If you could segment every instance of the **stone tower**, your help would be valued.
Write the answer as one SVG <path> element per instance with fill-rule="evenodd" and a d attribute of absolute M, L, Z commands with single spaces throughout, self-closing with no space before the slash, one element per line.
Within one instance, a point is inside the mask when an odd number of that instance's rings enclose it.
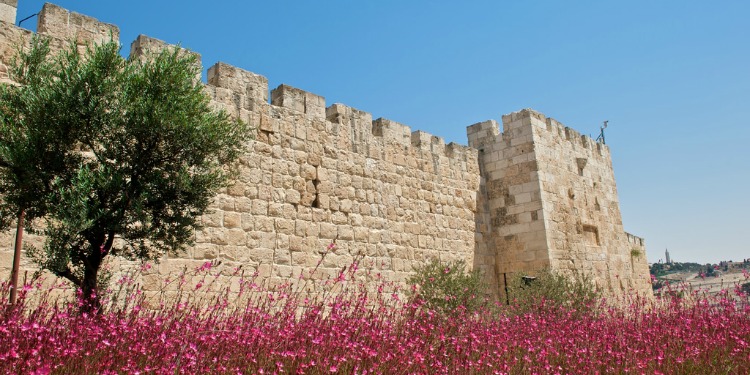
<path fill-rule="evenodd" d="M 241 156 L 236 180 L 213 199 L 212 212 L 202 217 L 202 228 L 195 231 L 195 245 L 183 253 L 167 255 L 141 282 L 146 292 L 158 293 L 158 282 L 168 274 L 202 266 L 207 261 L 220 261 L 225 268 L 240 267 L 273 286 L 296 280 L 309 269 L 316 272 L 308 278 L 331 279 L 356 259 L 367 273 L 398 283 L 405 283 L 416 268 L 433 259 L 445 262 L 462 260 L 483 272 L 495 294 L 502 293 L 505 279 L 513 274 L 530 273 L 546 268 L 569 274 L 586 273 L 603 289 L 614 294 L 629 290 L 647 294 L 650 290 L 644 240 L 623 231 L 609 148 L 532 110 L 523 110 L 503 117 L 502 131 L 495 120 L 468 126 L 469 147 L 460 145 L 387 119 L 373 119 L 372 114 L 337 103 L 327 105 L 324 97 L 283 84 L 269 92 L 267 77 L 219 62 L 208 69 L 205 91 L 214 106 L 250 124 L 254 130 L 247 140 L 248 152 Z M 38 16 L 37 32 L 49 38 L 53 51 L 68 46 L 71 41 L 80 46 L 120 38 L 117 26 L 46 3 Z M 34 33 L 15 25 L 16 0 L 0 0 L 0 83 L 10 82 L 7 66 L 18 46 L 28 44 Z M 131 44 L 131 58 L 139 59 L 172 46 L 153 38 L 141 36 Z M 9 273 L 13 233 L 0 231 L 0 279 Z M 323 259 L 320 250 L 335 241 L 335 249 Z M 25 257 L 21 269 L 32 272 L 37 268 Z M 28 235 L 26 240 L 40 246 L 44 238 Z M 233 282 L 228 277 L 220 279 L 217 284 Z"/>
<path fill-rule="evenodd" d="M 607 292 L 617 294 L 627 290 L 647 291 L 647 266 L 642 239 L 624 233 L 609 148 L 535 111 L 527 109 L 503 117 L 503 132 L 495 121 L 482 122 L 468 127 L 469 146 L 479 149 L 479 161 L 482 178 L 478 202 L 477 225 L 476 263 L 494 266 L 494 270 L 485 267 L 484 271 L 494 271 L 488 280 L 496 283 L 501 291 L 510 274 L 521 272 L 530 273 L 546 268 L 568 274 L 584 273 L 594 279 L 598 286 Z"/>

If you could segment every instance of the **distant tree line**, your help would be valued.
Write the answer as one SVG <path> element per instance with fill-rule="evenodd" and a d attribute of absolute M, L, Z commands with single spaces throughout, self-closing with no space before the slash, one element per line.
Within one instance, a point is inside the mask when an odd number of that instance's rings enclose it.
<path fill-rule="evenodd" d="M 685 272 L 702 272 L 706 269 L 706 265 L 702 265 L 697 263 L 688 262 L 680 263 L 675 262 L 670 264 L 660 263 L 654 263 L 650 268 L 650 273 L 655 276 L 659 277 L 674 273 Z"/>

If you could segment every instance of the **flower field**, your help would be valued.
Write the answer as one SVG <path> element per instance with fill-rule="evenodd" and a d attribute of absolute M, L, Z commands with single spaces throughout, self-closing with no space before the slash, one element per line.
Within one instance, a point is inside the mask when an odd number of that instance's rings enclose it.
<path fill-rule="evenodd" d="M 326 287 L 340 288 L 338 293 L 323 293 L 309 300 L 285 286 L 271 291 L 248 280 L 239 290 L 202 301 L 183 299 L 153 311 L 137 291 L 96 315 L 79 314 L 76 304 L 42 302 L 36 307 L 20 305 L 10 307 L 4 299 L 0 321 L 0 373 L 39 374 L 627 374 L 750 374 L 750 307 L 725 295 L 713 300 L 694 300 L 689 303 L 676 299 L 653 302 L 637 301 L 618 308 L 598 307 L 580 311 L 539 301 L 534 308 L 521 311 L 511 306 L 487 306 L 471 312 L 460 308 L 449 314 L 434 313 L 416 300 L 403 301 L 399 293 L 367 293 L 362 285 L 351 284 L 344 273 Z M 31 294 L 44 292 L 29 284 L 23 293 L 27 301 Z M 194 272 L 210 276 L 212 267 L 202 267 Z M 230 302 L 239 298 L 246 302 L 238 306 Z"/>

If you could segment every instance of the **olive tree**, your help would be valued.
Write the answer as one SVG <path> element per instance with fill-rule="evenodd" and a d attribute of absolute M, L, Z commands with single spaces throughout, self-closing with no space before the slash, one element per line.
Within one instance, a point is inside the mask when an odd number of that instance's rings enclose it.
<path fill-rule="evenodd" d="M 168 251 L 176 251 L 191 243 L 193 230 L 215 194 L 228 180 L 229 166 L 242 150 L 248 127 L 244 123 L 230 119 L 225 113 L 214 110 L 196 77 L 199 73 L 195 57 L 176 48 L 166 50 L 148 59 L 124 59 L 119 52 L 119 44 L 112 42 L 90 46 L 81 54 L 74 45 L 59 53 L 52 54 L 47 42 L 38 38 L 11 63 L 11 78 L 20 85 L 0 85 L 0 221 L 6 227 L 19 212 L 27 212 L 26 228 L 41 230 L 46 237 L 43 248 L 29 249 L 33 259 L 44 269 L 68 280 L 81 289 L 86 309 L 96 309 L 100 304 L 96 293 L 97 277 L 103 260 L 110 255 L 135 260 L 153 260 Z"/>

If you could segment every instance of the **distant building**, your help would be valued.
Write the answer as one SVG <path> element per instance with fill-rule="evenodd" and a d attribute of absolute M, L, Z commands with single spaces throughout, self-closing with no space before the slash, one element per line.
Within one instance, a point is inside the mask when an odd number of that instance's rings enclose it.
<path fill-rule="evenodd" d="M 671 264 L 672 263 L 671 260 L 670 255 L 668 249 L 665 249 L 665 254 L 666 262 L 667 264 Z"/>

